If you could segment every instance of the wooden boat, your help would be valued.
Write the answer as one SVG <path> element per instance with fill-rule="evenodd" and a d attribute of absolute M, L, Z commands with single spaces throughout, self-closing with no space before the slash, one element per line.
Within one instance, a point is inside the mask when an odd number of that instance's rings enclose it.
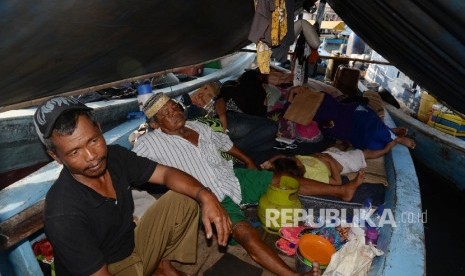
<path fill-rule="evenodd" d="M 369 275 L 397 275 L 399 269 L 412 275 L 419 275 L 424 274 L 425 255 L 423 226 L 421 220 L 414 223 L 405 222 L 405 214 L 421 214 L 421 204 L 419 187 L 412 160 L 406 147 L 397 146 L 393 149 L 391 153 L 386 156 L 386 171 L 389 185 L 386 191 L 385 206 L 392 211 L 398 223 L 396 227 L 384 226 L 380 233 L 378 245 L 386 254 L 375 259 Z M 55 161 L 37 171 L 0 192 L 0 218 L 3 236 L 2 245 L 6 250 L 4 255 L 0 255 L 0 263 L 5 266 L 7 262 L 12 265 L 11 270 L 3 270 L 1 275 L 41 275 L 41 271 L 31 249 L 31 242 L 42 225 L 36 221 L 41 219 L 41 212 L 43 205 L 43 198 L 62 168 Z M 143 122 L 144 118 L 138 118 L 123 123 L 105 133 L 105 138 L 109 144 L 120 144 L 129 148 L 128 135 Z M 13 229 L 22 229 L 22 235 L 15 234 Z M 393 122 L 387 115 L 386 122 L 390 125 L 394 126 Z"/>
<path fill-rule="evenodd" d="M 0 16 L 2 23 L 0 47 L 3 55 L 0 61 L 0 85 L 2 92 L 0 112 L 36 104 L 47 97 L 58 94 L 75 95 L 97 90 L 124 82 L 143 79 L 156 73 L 161 74 L 172 69 L 212 60 L 239 50 L 248 43 L 247 37 L 254 14 L 252 1 L 246 0 L 235 1 L 219 0 L 213 4 L 209 1 L 158 1 L 136 0 L 130 3 L 110 1 L 89 2 L 83 1 L 60 1 L 51 5 L 47 2 L 27 0 L 0 3 Z M 465 93 L 461 84 L 465 74 L 465 59 L 463 25 L 465 21 L 461 0 L 446 1 L 434 0 L 420 3 L 410 0 L 376 1 L 352 0 L 328 0 L 329 4 L 364 41 L 417 82 L 461 112 L 465 112 Z M 425 274 L 425 255 L 423 225 L 419 223 L 382 228 L 379 245 L 385 251 L 385 255 L 376 259 L 371 270 L 372 275 Z M 397 146 L 388 157 L 389 186 L 385 201 L 400 221 L 404 212 L 421 213 L 420 197 L 412 162 L 406 149 Z M 57 167 L 30 176 L 0 192 L 0 223 L 14 223 L 14 220 L 38 204 L 56 176 Z M 0 253 L 1 275 L 41 275 L 34 263 L 30 243 L 31 228 L 9 249 Z M 133 121 L 107 131 L 107 135 L 116 138 L 116 144 L 141 122 Z M 296 11 L 300 8 L 302 1 L 295 0 Z M 13 264 L 9 271 L 5 263 Z M 10 241 L 3 235 L 4 243 Z"/>
<path fill-rule="evenodd" d="M 462 170 L 465 165 L 465 141 L 440 131 L 412 117 L 403 111 L 392 106 L 388 105 L 386 108 L 390 114 L 397 126 L 405 127 L 409 129 L 409 135 L 414 138 L 417 146 L 412 154 L 422 163 L 429 168 L 453 183 L 461 190 L 465 190 L 465 172 Z"/>
<path fill-rule="evenodd" d="M 418 180 L 412 159 L 407 148 L 402 146 L 395 146 L 385 159 L 386 163 L 385 166 L 388 182 L 385 198 L 386 207 L 391 209 L 395 217 L 395 221 L 400 223 L 395 227 L 391 227 L 386 225 L 381 229 L 377 247 L 384 251 L 385 255 L 375 258 L 370 269 L 370 275 L 426 275 L 425 258 L 424 229 L 422 220 L 414 220 L 409 223 L 405 218 L 410 215 L 418 217 L 422 213 L 420 192 Z M 385 123 L 391 127 L 395 127 L 396 125 L 389 114 L 385 114 Z"/>
<path fill-rule="evenodd" d="M 0 113 L 0 152 L 1 156 L 10 156 L 10 158 L 0 160 L 0 173 L 9 172 L 50 161 L 49 157 L 35 134 L 35 129 L 33 125 L 32 118 L 35 108 L 28 108 L 26 109 L 12 110 Z M 158 88 L 154 85 L 153 94 L 162 91 L 173 97 L 192 91 L 206 83 L 227 78 L 238 76 L 254 62 L 255 54 L 240 52 L 225 57 L 218 61 L 223 64 L 221 69 L 210 69 L 203 74 L 190 81 L 177 84 L 164 88 Z M 89 103 L 89 106 L 95 109 L 95 114 L 101 125 L 104 131 L 108 130 L 117 125 L 126 121 L 128 114 L 140 111 L 135 97 L 131 99 L 126 99 L 105 101 L 96 103 Z"/>
<path fill-rule="evenodd" d="M 370 82 L 379 83 L 380 87 L 384 88 L 391 93 L 400 104 L 401 108 L 397 109 L 390 105 L 385 106 L 397 126 L 409 128 L 409 136 L 415 139 L 417 145 L 412 154 L 416 159 L 430 169 L 453 183 L 461 190 L 465 190 L 465 174 L 462 169 L 465 164 L 465 141 L 441 131 L 422 122 L 413 116 L 423 112 L 420 107 L 422 88 L 415 84 L 413 80 L 402 74 L 398 74 L 398 69 L 392 66 L 377 64 L 371 64 L 368 69 L 365 79 Z M 363 83 L 359 83 L 359 89 L 363 91 L 368 89 Z M 378 59 L 382 58 L 376 53 L 371 58 Z"/>

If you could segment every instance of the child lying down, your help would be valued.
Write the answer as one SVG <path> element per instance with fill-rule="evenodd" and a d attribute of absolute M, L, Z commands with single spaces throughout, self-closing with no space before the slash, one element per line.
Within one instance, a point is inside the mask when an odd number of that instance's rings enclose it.
<path fill-rule="evenodd" d="M 398 142 L 394 140 L 387 144 L 385 148 L 380 150 L 360 150 L 358 149 L 343 151 L 336 147 L 331 147 L 321 153 L 317 153 L 310 155 L 297 155 L 293 156 L 279 155 L 275 156 L 261 164 L 260 168 L 280 173 L 288 173 L 294 176 L 298 176 L 326 183 L 338 185 L 342 184 L 341 176 L 346 174 L 362 170 L 367 167 L 366 159 L 374 159 L 384 155 L 391 150 L 394 145 Z"/>

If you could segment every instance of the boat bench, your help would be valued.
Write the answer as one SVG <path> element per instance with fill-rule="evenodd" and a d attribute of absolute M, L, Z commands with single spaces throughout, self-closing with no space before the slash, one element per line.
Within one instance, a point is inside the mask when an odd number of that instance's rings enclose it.
<path fill-rule="evenodd" d="M 57 178 L 62 168 L 57 162 L 51 162 L 37 171 L 18 181 L 0 191 L 0 250 L 6 254 L 0 256 L 0 264 L 9 263 L 13 269 L 14 275 L 32 275 L 30 276 L 42 275 L 42 272 L 33 252 L 29 238 L 43 228 L 43 217 L 44 201 L 46 193 Z M 127 148 L 131 148 L 128 139 L 129 135 L 143 123 L 145 122 L 145 118 L 136 118 L 125 122 L 110 130 L 104 133 L 107 144 L 118 144 Z"/>

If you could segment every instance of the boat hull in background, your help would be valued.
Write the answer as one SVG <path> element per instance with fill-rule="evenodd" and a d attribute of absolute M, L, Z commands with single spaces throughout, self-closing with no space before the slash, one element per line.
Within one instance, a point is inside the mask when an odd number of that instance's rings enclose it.
<path fill-rule="evenodd" d="M 465 141 L 444 133 L 423 123 L 400 110 L 388 105 L 386 108 L 391 115 L 397 126 L 409 128 L 408 135 L 415 140 L 416 146 L 412 153 L 416 159 L 430 169 L 456 185 L 461 191 L 465 190 L 465 170 L 462 169 L 465 167 Z"/>

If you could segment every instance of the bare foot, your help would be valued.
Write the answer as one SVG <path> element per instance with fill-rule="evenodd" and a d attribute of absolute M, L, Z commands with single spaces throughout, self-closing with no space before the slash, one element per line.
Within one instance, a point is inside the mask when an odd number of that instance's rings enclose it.
<path fill-rule="evenodd" d="M 345 201 L 350 201 L 352 198 L 357 188 L 362 184 L 365 177 L 365 172 L 362 170 L 360 170 L 355 178 L 348 183 L 341 187 L 345 189 L 344 194 L 345 194 L 341 199 Z"/>
<path fill-rule="evenodd" d="M 407 137 L 398 137 L 394 140 L 396 140 L 398 144 L 399 143 L 406 146 L 407 147 L 411 149 L 414 149 L 416 145 L 414 141 L 414 140 L 411 139 Z"/>
<path fill-rule="evenodd" d="M 403 127 L 399 127 L 391 129 L 394 134 L 399 137 L 403 137 L 407 135 L 408 131 L 408 129 Z"/>
<path fill-rule="evenodd" d="M 171 264 L 171 261 L 165 260 L 161 260 L 159 265 L 153 275 L 154 276 L 184 276 L 188 275 L 188 274 L 178 270 Z"/>

